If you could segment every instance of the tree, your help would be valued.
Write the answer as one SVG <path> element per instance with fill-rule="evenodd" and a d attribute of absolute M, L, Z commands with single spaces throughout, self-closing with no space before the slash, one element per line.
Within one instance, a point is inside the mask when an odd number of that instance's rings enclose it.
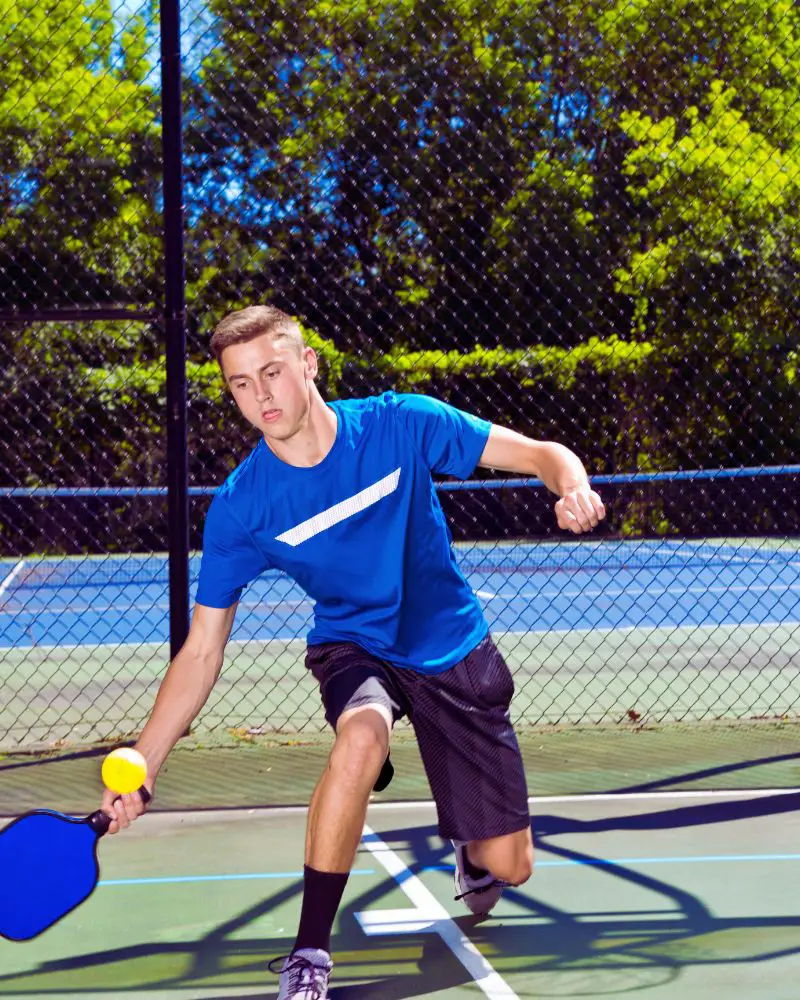
<path fill-rule="evenodd" d="M 3 0 L 0 50 L 0 300 L 3 308 L 27 309 L 94 304 L 151 304 L 158 290 L 159 221 L 156 207 L 160 188 L 155 93 L 149 82 L 149 42 L 146 16 L 131 16 L 116 35 L 111 0 L 49 0 Z"/>
<path fill-rule="evenodd" d="M 188 69 L 186 135 L 189 301 L 192 324 L 192 475 L 216 483 L 246 447 L 236 423 L 219 415 L 207 361 L 206 338 L 217 319 L 237 306 L 268 300 L 299 316 L 326 358 L 325 389 L 331 396 L 414 386 L 527 432 L 571 442 L 597 472 L 789 461 L 800 444 L 796 340 L 800 19 L 788 0 L 561 0 L 459 0 L 319 0 L 315 2 L 211 0 L 204 14 L 207 53 Z M 13 127 L 0 135 L 3 183 L 17 208 L 7 230 L 18 241 L 8 259 L 24 259 L 21 219 L 49 238 L 33 241 L 52 278 L 70 269 L 82 277 L 58 292 L 115 302 L 135 287 L 148 302 L 157 289 L 154 174 L 146 169 L 152 150 L 152 99 L 143 58 L 144 22 L 133 33 L 129 57 L 116 59 L 114 43 L 100 32 L 87 62 L 85 24 L 108 16 L 108 7 L 89 3 L 60 37 L 76 82 L 60 96 L 60 115 L 80 141 L 54 127 L 46 111 L 47 78 L 34 93 L 34 117 L 10 110 Z M 135 344 L 100 327 L 78 351 L 62 387 L 43 389 L 44 398 L 86 400 L 108 414 L 163 406 L 163 361 L 155 338 Z M 57 215 L 62 173 L 18 152 L 15 136 L 23 130 L 53 139 L 78 202 Z M 109 476 L 143 476 L 126 437 L 98 418 L 106 433 Z M 114 153 L 113 170 L 81 188 L 108 135 L 140 137 Z M 139 108 L 105 128 L 83 121 L 99 94 L 114 107 Z M 665 529 L 663 512 L 633 506 L 630 530 Z M 162 424 L 142 418 L 140 429 L 155 456 Z M 6 46 L 17 79 L 28 56 Z M 71 28 L 84 32 L 82 45 L 68 48 Z M 30 162 L 44 181 L 25 180 Z M 110 374 L 97 356 L 114 358 Z"/>

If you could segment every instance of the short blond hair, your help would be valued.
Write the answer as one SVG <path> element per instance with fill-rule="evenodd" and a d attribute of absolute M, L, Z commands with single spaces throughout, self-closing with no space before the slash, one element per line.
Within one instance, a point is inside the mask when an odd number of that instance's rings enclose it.
<path fill-rule="evenodd" d="M 238 310 L 225 316 L 215 328 L 210 341 L 211 350 L 219 363 L 224 349 L 234 344 L 245 343 L 267 334 L 277 340 L 283 339 L 294 343 L 300 354 L 305 346 L 301 329 L 293 318 L 276 307 L 267 305 L 255 305 Z"/>

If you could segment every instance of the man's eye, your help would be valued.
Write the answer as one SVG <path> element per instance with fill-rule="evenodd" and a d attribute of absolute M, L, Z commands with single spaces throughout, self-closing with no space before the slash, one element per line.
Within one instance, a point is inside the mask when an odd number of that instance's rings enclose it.
<path fill-rule="evenodd" d="M 239 383 L 234 387 L 238 390 L 242 390 L 246 389 L 247 385 L 248 384 L 241 382 L 243 383 Z"/>
<path fill-rule="evenodd" d="M 272 379 L 273 378 L 278 376 L 280 371 L 276 370 L 272 371 L 268 372 L 268 378 Z"/>

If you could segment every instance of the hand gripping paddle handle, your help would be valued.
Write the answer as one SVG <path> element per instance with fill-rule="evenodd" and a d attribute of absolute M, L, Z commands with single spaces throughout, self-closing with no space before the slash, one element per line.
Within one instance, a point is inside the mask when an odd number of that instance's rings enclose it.
<path fill-rule="evenodd" d="M 113 820 L 102 810 L 98 810 L 89 816 L 86 821 L 99 838 L 106 834 Z M 143 784 L 137 791 L 144 805 L 148 804 L 152 798 L 151 794 Z"/>

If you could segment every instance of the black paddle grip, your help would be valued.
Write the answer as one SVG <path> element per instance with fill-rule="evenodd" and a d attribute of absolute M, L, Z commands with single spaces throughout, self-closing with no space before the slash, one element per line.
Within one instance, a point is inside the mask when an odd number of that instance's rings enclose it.
<path fill-rule="evenodd" d="M 112 819 L 102 810 L 98 810 L 89 816 L 86 821 L 98 837 L 102 836 L 107 833 L 112 821 Z M 150 802 L 152 797 L 147 788 L 143 784 L 138 791 L 143 804 L 146 805 Z"/>

